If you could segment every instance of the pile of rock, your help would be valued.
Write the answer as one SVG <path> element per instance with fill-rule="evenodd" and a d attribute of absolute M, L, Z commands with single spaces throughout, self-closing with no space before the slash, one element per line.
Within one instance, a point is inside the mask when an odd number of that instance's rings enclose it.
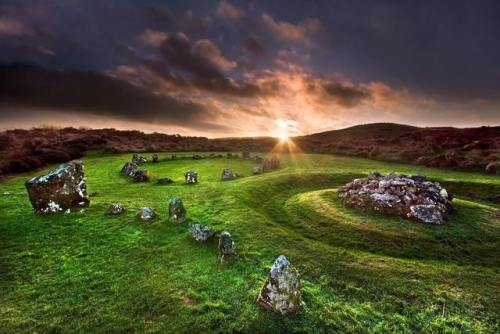
<path fill-rule="evenodd" d="M 146 223 L 148 223 L 150 222 L 157 216 L 155 211 L 153 208 L 149 207 L 142 207 L 144 208 L 140 208 L 136 214 L 136 217 L 140 220 Z"/>
<path fill-rule="evenodd" d="M 408 176 L 403 174 L 398 175 L 393 172 L 385 176 L 377 172 L 373 172 L 366 178 L 356 179 L 340 188 L 338 194 L 341 202 L 351 207 L 358 209 L 372 209 L 381 213 L 389 215 L 397 215 L 406 218 L 430 224 L 443 224 L 448 215 L 453 209 L 451 201 L 452 197 L 439 183 L 428 180 L 425 176 L 417 175 Z"/>
<path fill-rule="evenodd" d="M 87 207 L 90 202 L 86 189 L 86 184 L 84 176 L 84 167 L 82 162 L 78 161 L 74 161 L 60 165 L 58 168 L 44 175 L 34 177 L 25 183 L 31 203 L 35 212 L 42 213 L 55 213 L 72 208 L 79 207 L 77 208 Z"/>

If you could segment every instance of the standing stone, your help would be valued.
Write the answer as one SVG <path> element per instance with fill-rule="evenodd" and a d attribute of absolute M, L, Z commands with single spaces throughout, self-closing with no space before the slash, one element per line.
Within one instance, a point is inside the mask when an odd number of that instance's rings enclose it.
<path fill-rule="evenodd" d="M 226 180 L 231 180 L 235 178 L 236 176 L 230 168 L 224 168 L 222 172 L 221 179 L 221 180 L 225 181 Z"/>
<path fill-rule="evenodd" d="M 126 209 L 125 208 L 122 204 L 117 203 L 115 204 L 111 204 L 108 208 L 106 212 L 107 215 L 119 215 L 125 213 Z"/>
<path fill-rule="evenodd" d="M 153 208 L 148 207 L 144 207 L 140 209 L 139 209 L 136 215 L 137 218 L 144 222 L 149 222 L 155 218 L 156 217 L 156 213 Z"/>
<path fill-rule="evenodd" d="M 279 313 L 285 315 L 296 312 L 299 308 L 301 296 L 300 291 L 300 283 L 299 274 L 297 270 L 291 266 L 289 262 L 284 255 L 280 255 L 275 261 L 262 288 L 257 299 L 258 303 L 265 308 Z"/>
<path fill-rule="evenodd" d="M 183 223 L 186 219 L 186 211 L 183 205 L 183 203 L 181 199 L 177 197 L 175 197 L 170 200 L 169 205 L 169 222 L 174 223 Z"/>
<path fill-rule="evenodd" d="M 250 152 L 248 151 L 243 151 L 242 154 L 242 158 L 245 159 L 250 159 Z"/>
<path fill-rule="evenodd" d="M 157 163 L 159 159 L 158 154 L 154 153 L 152 156 L 152 161 L 153 163 Z"/>
<path fill-rule="evenodd" d="M 229 232 L 225 231 L 223 231 L 220 235 L 218 247 L 221 261 L 223 261 L 226 256 L 229 256 L 236 255 L 235 246 L 235 244 Z"/>
<path fill-rule="evenodd" d="M 84 175 L 84 170 L 83 163 L 79 161 L 73 161 L 62 165 L 47 174 L 32 178 L 25 185 L 34 210 L 39 213 L 54 213 L 76 207 L 87 207 L 90 201 L 86 191 L 86 185 Z"/>
<path fill-rule="evenodd" d="M 171 155 L 171 160 L 176 160 L 176 155 Z"/>
<path fill-rule="evenodd" d="M 190 232 L 193 238 L 197 241 L 205 242 L 206 241 L 212 237 L 213 237 L 216 231 L 213 229 L 211 227 L 199 224 L 195 224 L 190 226 Z"/>
<path fill-rule="evenodd" d="M 185 173 L 185 183 L 188 184 L 196 184 L 198 181 L 198 173 L 194 171 L 189 171 Z"/>

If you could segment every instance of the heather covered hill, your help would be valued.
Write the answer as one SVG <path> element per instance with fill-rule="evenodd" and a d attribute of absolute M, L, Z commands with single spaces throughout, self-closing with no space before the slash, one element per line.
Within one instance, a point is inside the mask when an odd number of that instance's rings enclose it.
<path fill-rule="evenodd" d="M 500 173 L 500 127 L 485 127 L 460 129 L 448 127 L 422 128 L 390 123 L 374 123 L 292 138 L 299 150 L 312 153 L 327 153 L 361 157 L 384 161 L 402 162 L 431 167 L 440 167 L 453 169 Z M 271 151 L 278 143 L 278 139 L 269 137 L 249 138 L 223 138 L 211 139 L 204 137 L 189 137 L 156 133 L 147 134 L 139 131 L 123 131 L 112 129 L 37 128 L 29 130 L 11 130 L 0 133 L 0 176 L 34 170 L 49 164 L 63 162 L 80 157 L 88 150 L 102 150 L 108 152 L 197 151 L 201 152 L 216 151 Z"/>

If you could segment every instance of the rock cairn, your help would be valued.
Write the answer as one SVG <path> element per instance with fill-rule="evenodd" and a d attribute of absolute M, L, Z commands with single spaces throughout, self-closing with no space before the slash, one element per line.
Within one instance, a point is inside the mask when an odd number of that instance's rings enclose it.
<path fill-rule="evenodd" d="M 32 178 L 25 183 L 31 203 L 35 212 L 42 213 L 55 213 L 72 208 L 80 208 L 87 207 L 90 202 L 86 189 L 86 184 L 84 176 L 84 167 L 82 162 L 78 161 L 74 161 L 63 164 L 46 174 Z"/>
<path fill-rule="evenodd" d="M 257 299 L 257 302 L 265 308 L 279 313 L 285 315 L 296 312 L 299 307 L 301 298 L 300 289 L 300 281 L 298 271 L 290 265 L 290 263 L 284 255 L 280 255 L 275 261 L 261 290 Z"/>
<path fill-rule="evenodd" d="M 429 224 L 443 224 L 448 215 L 453 209 L 451 201 L 452 197 L 439 183 L 428 180 L 425 176 L 417 175 L 408 176 L 403 174 L 398 175 L 393 172 L 385 176 L 377 172 L 373 172 L 366 178 L 356 179 L 340 188 L 338 193 L 340 201 L 346 205 L 358 209 L 372 209 L 381 213 L 389 215 L 397 215 L 407 219 L 410 219 Z"/>

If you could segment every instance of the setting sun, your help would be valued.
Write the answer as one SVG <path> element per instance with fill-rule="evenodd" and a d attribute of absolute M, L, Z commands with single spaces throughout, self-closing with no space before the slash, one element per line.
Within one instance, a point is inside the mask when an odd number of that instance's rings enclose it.
<path fill-rule="evenodd" d="M 280 134 L 278 137 L 280 140 L 281 141 L 283 142 L 288 141 L 289 138 L 287 134 Z"/>

